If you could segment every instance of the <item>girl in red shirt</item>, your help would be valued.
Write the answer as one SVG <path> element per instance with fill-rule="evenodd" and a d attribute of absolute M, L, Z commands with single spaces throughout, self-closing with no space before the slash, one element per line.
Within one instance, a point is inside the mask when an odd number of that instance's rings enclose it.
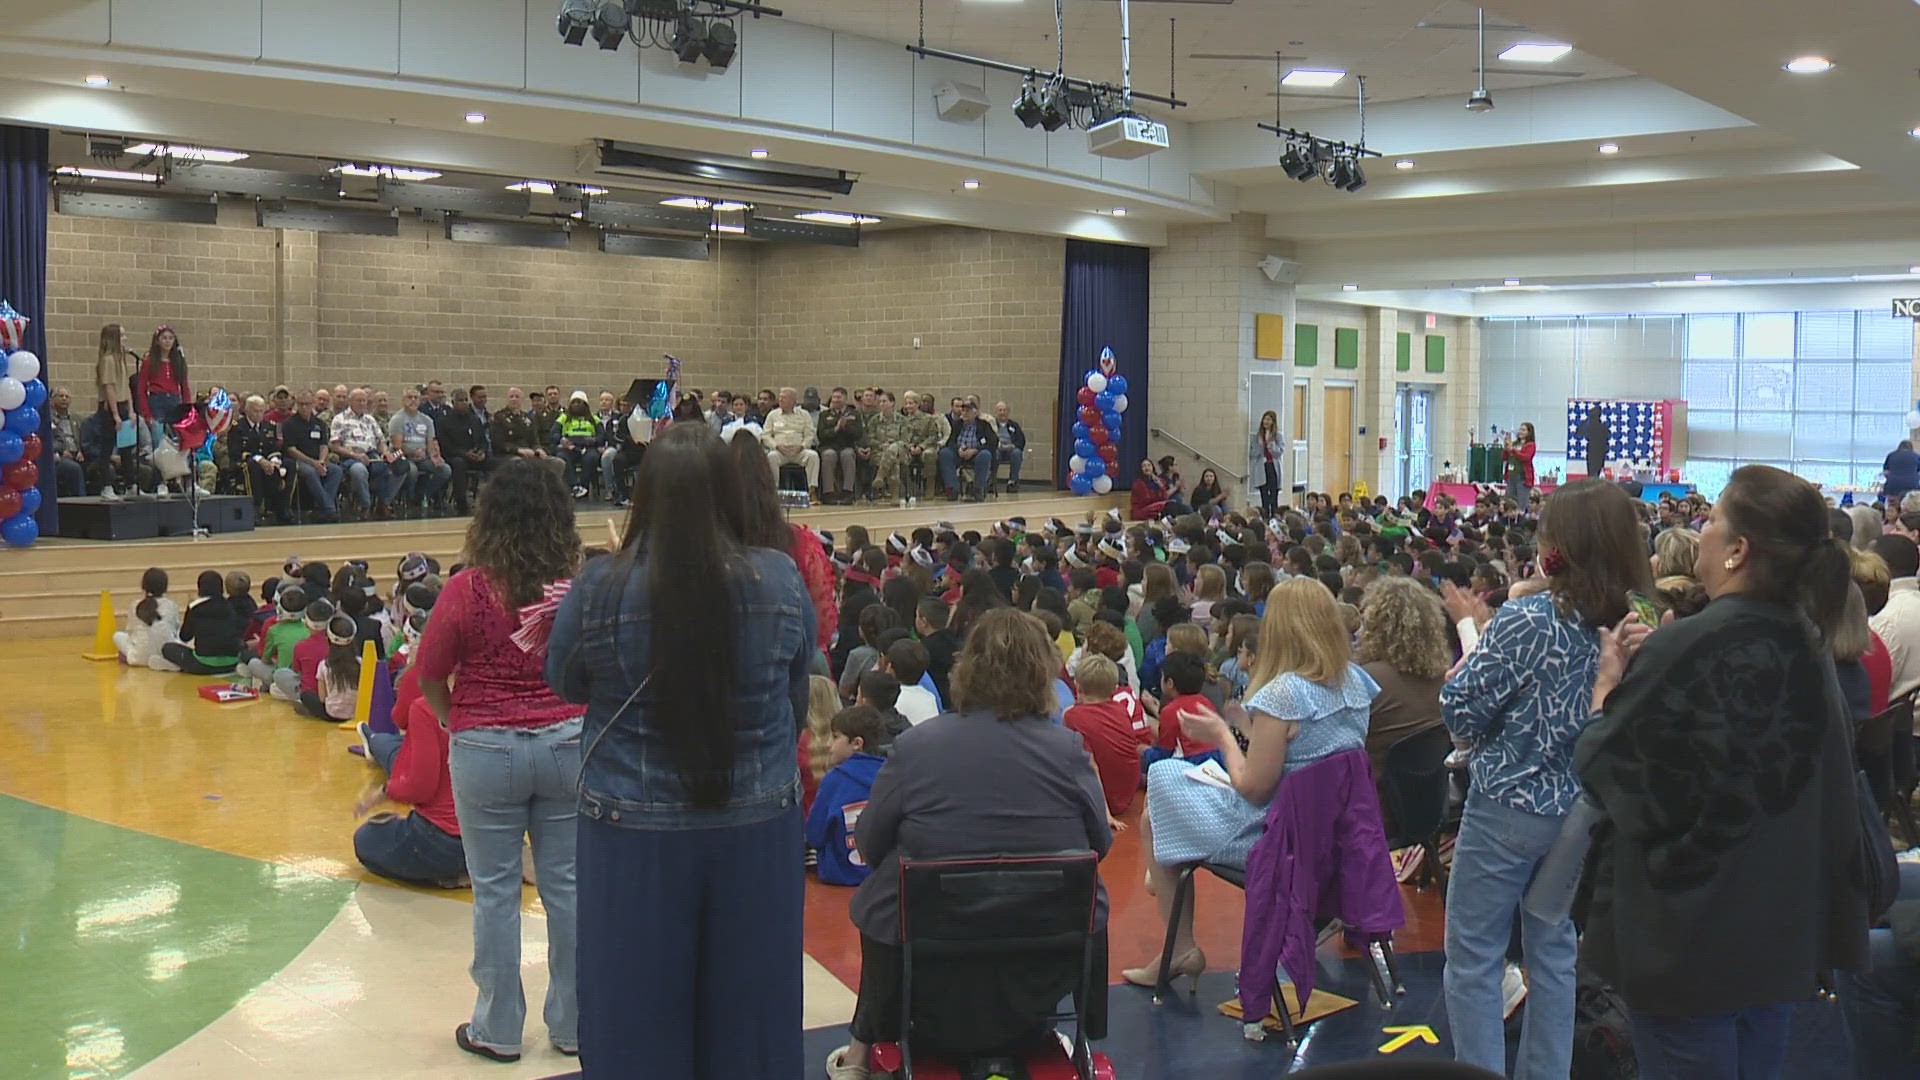
<path fill-rule="evenodd" d="M 1505 473 L 1509 497 L 1513 498 L 1522 514 L 1528 511 L 1531 491 L 1536 481 L 1534 461 L 1536 449 L 1534 426 L 1529 422 L 1522 422 L 1515 437 L 1506 444 L 1503 450 L 1503 457 L 1506 463 Z"/>

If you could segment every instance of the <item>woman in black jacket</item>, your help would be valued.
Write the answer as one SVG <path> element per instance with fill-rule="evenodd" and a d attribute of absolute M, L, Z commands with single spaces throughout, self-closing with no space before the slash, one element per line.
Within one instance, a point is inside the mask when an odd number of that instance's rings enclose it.
<path fill-rule="evenodd" d="M 1824 502 L 1814 486 L 1781 470 L 1755 464 L 1734 472 L 1701 537 L 1700 576 L 1712 600 L 1704 612 L 1651 633 L 1627 623 L 1603 635 L 1603 654 L 1593 693 L 1595 717 L 1579 741 L 1574 763 L 1588 794 L 1606 813 L 1588 869 L 1593 896 L 1582 948 L 1587 962 L 1620 992 L 1629 1007 L 1641 1073 L 1647 1080 L 1778 1077 L 1784 1058 L 1794 1005 L 1809 1000 L 1834 971 L 1863 966 L 1868 925 L 1867 899 L 1854 874 L 1859 830 L 1854 801 L 1850 727 L 1833 673 L 1831 637 L 1840 626 L 1850 580 L 1845 546 L 1829 536 Z"/>

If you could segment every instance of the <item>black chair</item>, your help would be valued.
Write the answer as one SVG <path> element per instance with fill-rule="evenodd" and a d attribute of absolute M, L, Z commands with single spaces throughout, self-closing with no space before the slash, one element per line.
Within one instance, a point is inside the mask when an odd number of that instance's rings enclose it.
<path fill-rule="evenodd" d="M 1028 962 L 1050 955 L 1078 966 L 1078 985 L 1072 996 L 1073 1013 L 1043 1018 L 1052 1021 L 1074 1019 L 1076 1031 L 1068 1053 L 1078 1078 L 1093 1080 L 1095 1063 L 1086 1035 L 1088 1003 L 1093 993 L 1105 994 L 1105 985 L 1096 985 L 1093 971 L 1098 941 L 1095 920 L 1099 881 L 1097 856 L 1089 850 L 1044 855 L 976 857 L 940 860 L 901 859 L 901 1006 L 900 1075 L 908 1080 L 914 1076 L 914 986 L 917 971 L 937 970 L 941 959 L 1009 956 Z"/>
<path fill-rule="evenodd" d="M 1866 774 L 1871 791 L 1884 812 L 1896 818 L 1907 845 L 1920 844 L 1920 827 L 1916 826 L 1911 797 L 1916 783 L 1913 739 L 1914 693 L 1910 692 L 1891 702 L 1887 708 L 1864 721 L 1856 730 L 1855 750 L 1858 766 Z"/>
<path fill-rule="evenodd" d="M 1424 854 L 1417 878 L 1419 888 L 1432 884 L 1440 888 L 1443 898 L 1447 882 L 1439 851 L 1440 838 L 1447 811 L 1450 775 L 1444 761 L 1453 748 L 1450 735 L 1442 725 L 1397 740 L 1388 750 L 1377 785 L 1384 813 L 1390 825 L 1388 847 L 1394 850 L 1418 844 Z"/>
<path fill-rule="evenodd" d="M 1158 982 L 1153 990 L 1153 1004 L 1161 1005 L 1170 987 L 1169 975 L 1179 925 L 1186 907 L 1193 900 L 1195 872 L 1201 869 L 1243 891 L 1246 887 L 1246 875 L 1242 868 L 1212 863 L 1200 862 L 1180 866 L 1163 946 Z M 1398 974 L 1390 935 L 1379 935 L 1369 943 L 1381 948 L 1381 962 L 1387 967 L 1384 977 L 1369 948 L 1367 957 L 1369 974 L 1373 989 L 1383 1009 L 1391 1009 L 1393 996 L 1406 994 L 1406 990 Z M 1281 988 L 1282 984 L 1277 971 L 1274 976 L 1274 1002 L 1288 1047 L 1297 1046 L 1298 1040 Z M 1316 919 L 1315 928 L 1323 944 L 1332 919 Z M 1264 1018 L 1250 1017 L 1243 1022 L 1256 1023 Z"/>

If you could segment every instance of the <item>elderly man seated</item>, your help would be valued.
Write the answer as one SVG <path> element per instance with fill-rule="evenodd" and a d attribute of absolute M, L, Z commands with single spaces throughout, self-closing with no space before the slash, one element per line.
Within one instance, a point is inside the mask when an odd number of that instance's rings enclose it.
<path fill-rule="evenodd" d="M 777 481 L 779 471 L 783 465 L 799 465 L 804 468 L 808 491 L 818 495 L 820 456 L 814 448 L 817 442 L 816 425 L 813 415 L 798 407 L 798 391 L 791 387 L 782 387 L 778 395 L 778 407 L 767 414 L 760 438 Z"/>

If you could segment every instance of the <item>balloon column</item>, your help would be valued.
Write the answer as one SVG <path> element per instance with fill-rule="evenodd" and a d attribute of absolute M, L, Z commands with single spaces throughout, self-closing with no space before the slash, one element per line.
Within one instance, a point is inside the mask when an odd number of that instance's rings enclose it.
<path fill-rule="evenodd" d="M 0 539 L 9 546 L 25 547 L 34 543 L 40 533 L 34 516 L 41 506 L 37 462 L 43 446 L 38 431 L 42 422 L 39 410 L 47 400 L 47 389 L 40 377 L 39 357 L 21 348 L 28 320 L 16 312 L 5 300 L 0 300 L 0 353 L 5 356 L 0 372 Z"/>
<path fill-rule="evenodd" d="M 1105 494 L 1111 491 L 1118 473 L 1119 447 L 1122 420 L 1128 406 L 1126 377 L 1116 373 L 1117 365 L 1111 348 L 1102 348 L 1096 369 L 1087 372 L 1077 398 L 1079 407 L 1077 419 L 1072 428 L 1075 452 L 1069 461 L 1069 487 L 1075 495 Z"/>

